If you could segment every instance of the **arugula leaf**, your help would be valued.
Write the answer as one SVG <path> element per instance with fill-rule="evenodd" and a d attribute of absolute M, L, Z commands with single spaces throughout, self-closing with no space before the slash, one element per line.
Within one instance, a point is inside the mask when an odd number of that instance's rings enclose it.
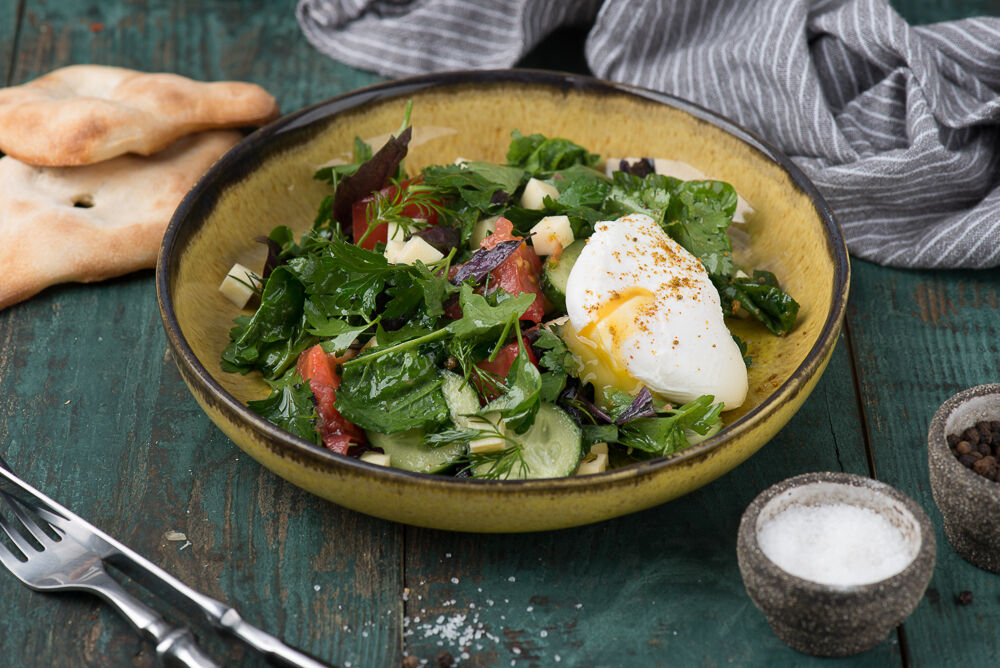
<path fill-rule="evenodd" d="M 391 433 L 417 428 L 432 431 L 449 419 L 449 413 L 441 387 L 442 379 L 433 359 L 423 354 L 416 348 L 390 353 L 366 364 L 343 364 L 341 384 L 337 391 L 335 406 L 345 418 L 363 428 L 384 433 Z M 351 361 L 363 360 L 363 355 Z"/>
<path fill-rule="evenodd" d="M 524 168 L 531 176 L 538 178 L 546 178 L 558 171 L 579 164 L 594 167 L 600 163 L 600 156 L 589 152 L 581 146 L 569 140 L 561 138 L 548 138 L 540 134 L 534 134 L 525 136 L 515 129 L 507 154 L 507 165 Z"/>

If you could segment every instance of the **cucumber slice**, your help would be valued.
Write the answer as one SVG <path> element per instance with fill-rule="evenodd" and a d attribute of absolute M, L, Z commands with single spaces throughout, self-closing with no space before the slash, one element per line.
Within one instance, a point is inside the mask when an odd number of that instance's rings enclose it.
<path fill-rule="evenodd" d="M 424 433 L 420 428 L 386 435 L 378 432 L 365 431 L 371 445 L 381 448 L 390 458 L 390 466 L 394 468 L 423 473 L 439 473 L 452 466 L 465 451 L 465 443 L 455 443 L 436 448 L 429 447 L 421 443 Z"/>
<path fill-rule="evenodd" d="M 579 256 L 586 244 L 586 240 L 581 239 L 574 242 L 564 249 L 558 259 L 548 258 L 544 265 L 540 283 L 544 295 L 558 310 L 563 312 L 566 310 L 565 299 L 567 284 L 570 273 Z"/>
<path fill-rule="evenodd" d="M 442 371 L 442 391 L 452 420 L 457 428 L 469 428 L 469 416 L 476 414 L 480 409 L 480 404 L 476 392 L 463 376 L 447 371 Z"/>
<path fill-rule="evenodd" d="M 520 461 L 514 463 L 505 479 L 548 478 L 566 477 L 573 474 L 578 467 L 582 452 L 581 446 L 582 440 L 580 429 L 565 411 L 548 402 L 542 402 L 533 425 L 525 434 L 519 435 L 508 433 L 507 437 L 520 445 L 525 468 Z M 478 464 L 471 473 L 476 477 L 496 477 L 489 474 L 493 463 L 488 461 Z"/>

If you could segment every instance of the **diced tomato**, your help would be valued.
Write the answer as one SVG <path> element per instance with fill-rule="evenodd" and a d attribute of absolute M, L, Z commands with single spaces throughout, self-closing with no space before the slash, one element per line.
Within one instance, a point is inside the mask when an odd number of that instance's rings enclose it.
<path fill-rule="evenodd" d="M 303 352 L 299 358 L 296 368 L 303 380 L 308 381 L 316 401 L 318 413 L 321 421 L 319 427 L 321 437 L 325 447 L 339 454 L 348 454 L 352 444 L 365 444 L 366 440 L 363 430 L 343 417 L 335 407 L 336 391 L 340 384 L 340 379 L 335 369 L 342 360 L 334 355 L 326 353 L 318 344 Z"/>
<path fill-rule="evenodd" d="M 356 242 L 363 237 L 368 228 L 366 213 L 368 205 L 378 196 L 389 198 L 395 198 L 398 189 L 395 185 L 391 185 L 380 190 L 378 194 L 372 194 L 355 202 L 352 206 L 352 221 L 353 237 Z M 421 218 L 427 220 L 429 225 L 437 225 L 437 212 L 432 209 L 425 209 L 415 204 L 410 204 L 403 208 L 402 215 L 412 218 Z M 385 243 L 387 239 L 387 226 L 384 222 L 375 226 L 360 246 L 371 251 L 377 243 Z M 400 184 L 405 190 L 411 183 L 419 181 L 419 177 L 404 181 Z"/>
<path fill-rule="evenodd" d="M 542 268 L 541 260 L 529 244 L 522 244 L 514 253 L 492 271 L 492 278 L 500 288 L 515 296 L 524 293 L 533 293 L 537 297 L 521 317 L 521 319 L 539 323 L 550 305 L 541 291 L 539 282 Z M 522 238 L 512 234 L 513 224 L 508 220 L 502 217 L 497 220 L 495 232 L 484 239 L 481 245 L 486 249 L 491 249 L 503 241 L 518 240 Z"/>
<path fill-rule="evenodd" d="M 515 341 L 501 348 L 493 361 L 485 360 L 476 363 L 476 366 L 489 372 L 501 379 L 505 379 L 514 361 L 519 353 L 519 344 Z M 477 377 L 473 375 L 473 381 L 480 393 L 488 402 L 500 396 L 500 392 L 482 381 Z M 525 349 L 529 361 L 537 367 L 538 362 L 530 346 L 526 344 Z"/>

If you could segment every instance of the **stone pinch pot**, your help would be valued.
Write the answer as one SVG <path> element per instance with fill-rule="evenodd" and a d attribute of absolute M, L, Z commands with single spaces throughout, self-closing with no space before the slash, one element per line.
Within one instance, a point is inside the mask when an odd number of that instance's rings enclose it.
<path fill-rule="evenodd" d="M 848 656 L 863 652 L 878 644 L 916 608 L 932 576 L 935 558 L 934 534 L 928 517 L 917 504 L 901 492 L 881 482 L 852 474 L 820 472 L 800 475 L 778 483 L 761 493 L 744 511 L 739 529 L 737 547 L 739 567 L 748 594 L 780 639 L 798 652 L 820 656 Z M 758 542 L 758 532 L 765 523 L 783 510 L 795 504 L 817 505 L 844 503 L 874 510 L 900 529 L 914 556 L 906 567 L 886 579 L 868 584 L 844 585 L 823 584 L 792 575 L 775 564 L 761 549 Z"/>
<path fill-rule="evenodd" d="M 1000 574 L 1000 483 L 988 479 L 963 466 L 950 450 L 947 441 L 948 434 L 958 434 L 982 420 L 1000 420 L 1000 384 L 988 384 L 971 388 L 954 395 L 942 404 L 931 421 L 928 434 L 928 454 L 929 474 L 933 498 L 942 514 L 945 534 L 950 544 L 960 556 L 977 567 Z"/>

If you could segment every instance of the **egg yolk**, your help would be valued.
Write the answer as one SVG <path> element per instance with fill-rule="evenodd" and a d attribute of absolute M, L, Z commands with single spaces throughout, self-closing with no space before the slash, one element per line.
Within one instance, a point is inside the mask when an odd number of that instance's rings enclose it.
<path fill-rule="evenodd" d="M 567 346 L 582 362 L 583 368 L 579 376 L 581 381 L 593 384 L 599 399 L 603 394 L 600 390 L 605 387 L 614 387 L 635 396 L 641 389 L 643 385 L 628 372 L 625 361 L 632 356 L 625 345 L 635 330 L 640 327 L 644 319 L 643 314 L 649 314 L 653 308 L 655 298 L 653 293 L 646 288 L 634 287 L 612 297 L 597 309 L 593 319 L 579 331 L 568 321 L 560 332 Z"/>

